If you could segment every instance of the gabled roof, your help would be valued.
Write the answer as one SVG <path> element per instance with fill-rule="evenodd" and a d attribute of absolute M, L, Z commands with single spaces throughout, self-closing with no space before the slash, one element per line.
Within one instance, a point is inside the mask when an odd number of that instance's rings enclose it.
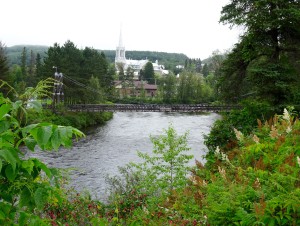
<path fill-rule="evenodd" d="M 136 89 L 142 89 L 142 87 L 146 90 L 157 90 L 157 85 L 152 84 L 148 84 L 146 81 L 135 81 L 137 80 L 133 81 L 133 84 Z M 116 80 L 115 82 L 114 80 L 114 85 L 115 87 L 122 84 L 125 81 Z"/>

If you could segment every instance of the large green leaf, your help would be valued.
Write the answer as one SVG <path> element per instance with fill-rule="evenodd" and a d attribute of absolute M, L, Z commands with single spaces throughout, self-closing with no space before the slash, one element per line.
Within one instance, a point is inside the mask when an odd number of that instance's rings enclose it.
<path fill-rule="evenodd" d="M 35 101 L 31 101 L 28 103 L 28 107 L 31 108 L 33 108 L 35 111 L 40 112 L 42 110 L 42 106 L 40 102 L 41 101 L 33 100 Z"/>
<path fill-rule="evenodd" d="M 16 168 L 16 164 L 18 160 L 18 158 L 17 158 L 12 154 L 12 150 L 10 149 L 0 149 L 0 156 L 6 161 L 11 164 L 12 169 L 14 172 Z"/>
<path fill-rule="evenodd" d="M 39 210 L 42 210 L 44 207 L 48 199 L 49 194 L 48 193 L 48 189 L 41 187 L 37 189 L 34 194 L 34 198 L 36 205 Z"/>
<path fill-rule="evenodd" d="M 19 203 L 20 207 L 25 207 L 23 206 L 32 207 L 33 205 L 32 198 L 32 194 L 28 188 L 26 186 L 21 192 L 20 199 Z"/>
<path fill-rule="evenodd" d="M 29 131 L 30 133 L 37 142 L 37 143 L 43 150 L 46 147 L 52 134 L 52 128 L 53 126 L 48 124 L 46 125 L 41 125 L 40 123 L 40 125 L 34 128 Z"/>
<path fill-rule="evenodd" d="M 36 140 L 33 139 L 29 137 L 26 137 L 24 140 L 26 146 L 32 151 L 34 151 L 34 149 L 37 143 Z"/>
<path fill-rule="evenodd" d="M 43 126 L 38 129 L 37 136 L 37 141 L 38 143 L 42 148 L 48 143 L 50 138 L 52 134 L 52 126 Z"/>
<path fill-rule="evenodd" d="M 30 159 L 26 160 L 23 160 L 22 163 L 22 168 L 26 170 L 30 175 L 32 171 L 33 171 L 34 163 L 31 159 Z"/>
<path fill-rule="evenodd" d="M 6 131 L 10 128 L 10 123 L 7 121 L 0 121 L 0 133 L 2 133 Z"/>
<path fill-rule="evenodd" d="M 58 128 L 56 128 L 58 127 L 54 128 L 53 133 L 51 137 L 51 143 L 54 150 L 58 150 L 58 149 L 61 144 L 60 136 Z"/>
<path fill-rule="evenodd" d="M 50 169 L 42 162 L 37 159 L 32 159 L 32 162 L 33 160 L 35 166 L 40 169 L 44 171 L 46 175 L 50 178 L 52 177 L 52 173 Z"/>
<path fill-rule="evenodd" d="M 61 140 L 61 144 L 67 147 L 70 147 L 72 142 L 71 143 L 72 133 L 72 127 L 58 127 L 59 133 Z"/>
<path fill-rule="evenodd" d="M 3 117 L 11 110 L 11 106 L 8 104 L 4 104 L 0 106 L 0 119 L 1 121 Z"/>
<path fill-rule="evenodd" d="M 12 165 L 7 165 L 5 169 L 5 174 L 9 181 L 12 182 L 14 181 L 17 175 L 17 174 L 13 168 Z"/>

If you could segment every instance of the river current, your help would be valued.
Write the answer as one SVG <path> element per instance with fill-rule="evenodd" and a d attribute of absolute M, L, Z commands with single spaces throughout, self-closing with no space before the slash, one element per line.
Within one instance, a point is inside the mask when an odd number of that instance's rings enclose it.
<path fill-rule="evenodd" d="M 37 150 L 33 153 L 27 153 L 31 157 L 36 157 L 42 160 L 50 167 L 64 168 L 70 169 L 71 184 L 77 191 L 86 190 L 90 191 L 93 197 L 101 200 L 105 200 L 107 196 L 106 192 L 107 188 L 105 181 L 107 175 L 111 176 L 118 175 L 118 166 L 125 166 L 127 163 L 141 161 L 137 155 L 137 150 L 144 152 L 151 153 L 153 145 L 150 140 L 150 135 L 155 137 L 163 134 L 171 123 L 179 135 L 183 135 L 185 132 L 189 132 L 188 139 L 188 146 L 192 149 L 188 152 L 194 156 L 190 163 L 192 166 L 195 162 L 195 158 L 202 163 L 204 161 L 202 157 L 205 153 L 207 149 L 203 143 L 203 135 L 208 134 L 213 124 L 220 116 L 214 113 L 208 114 L 167 113 L 155 112 L 148 113 L 142 112 L 120 112 L 114 114 L 114 118 L 102 126 L 87 131 L 87 136 L 74 143 L 71 149 L 62 148 L 57 152 L 45 152 Z"/>

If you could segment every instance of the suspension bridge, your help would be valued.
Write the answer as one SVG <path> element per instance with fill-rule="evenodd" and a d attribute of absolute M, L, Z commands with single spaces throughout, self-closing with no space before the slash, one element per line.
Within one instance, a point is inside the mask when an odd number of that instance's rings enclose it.
<path fill-rule="evenodd" d="M 67 111 L 78 112 L 226 112 L 230 111 L 234 109 L 239 109 L 241 106 L 233 105 L 220 105 L 198 104 L 69 104 L 67 105 L 65 104 Z M 54 83 L 53 94 L 53 107 L 55 107 L 57 103 L 63 102 L 64 96 L 63 89 L 63 85 L 62 78 L 66 79 L 74 84 L 92 92 L 97 93 L 101 93 L 99 91 L 86 85 L 81 83 L 70 77 L 56 72 L 55 77 L 56 82 Z"/>
<path fill-rule="evenodd" d="M 219 105 L 219 106 L 204 104 L 178 104 L 174 105 L 158 104 L 105 104 L 76 104 L 74 105 L 68 105 L 67 108 L 69 111 L 78 112 L 227 112 L 234 109 L 239 109 L 239 106 L 227 105 Z"/>

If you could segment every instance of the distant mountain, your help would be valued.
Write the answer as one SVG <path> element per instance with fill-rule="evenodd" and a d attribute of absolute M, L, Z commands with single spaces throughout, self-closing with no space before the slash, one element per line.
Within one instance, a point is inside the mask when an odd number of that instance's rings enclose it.
<path fill-rule="evenodd" d="M 29 64 L 30 59 L 30 55 L 31 51 L 32 50 L 35 55 L 38 53 L 42 56 L 40 57 L 43 58 L 45 57 L 49 47 L 48 46 L 32 45 L 17 45 L 10 47 L 6 47 L 6 51 L 9 63 L 10 66 L 16 64 L 21 64 L 21 55 L 24 47 L 26 47 L 27 53 L 27 63 Z"/>
<path fill-rule="evenodd" d="M 158 59 L 158 63 L 164 65 L 168 69 L 174 69 L 176 65 L 185 65 L 185 60 L 189 58 L 185 54 L 179 53 L 153 52 L 151 51 L 126 51 L 126 58 L 129 59 L 141 60 L 142 59 L 148 59 L 154 63 Z M 29 64 L 31 49 L 35 55 L 39 53 L 43 59 L 45 57 L 49 47 L 48 46 L 30 45 L 17 45 L 10 47 L 6 47 L 6 51 L 8 58 L 10 66 L 16 64 L 21 64 L 21 55 L 24 47 L 26 47 L 27 53 L 27 63 Z M 115 59 L 115 50 L 98 50 L 104 53 L 107 59 L 111 63 L 113 63 Z"/>

